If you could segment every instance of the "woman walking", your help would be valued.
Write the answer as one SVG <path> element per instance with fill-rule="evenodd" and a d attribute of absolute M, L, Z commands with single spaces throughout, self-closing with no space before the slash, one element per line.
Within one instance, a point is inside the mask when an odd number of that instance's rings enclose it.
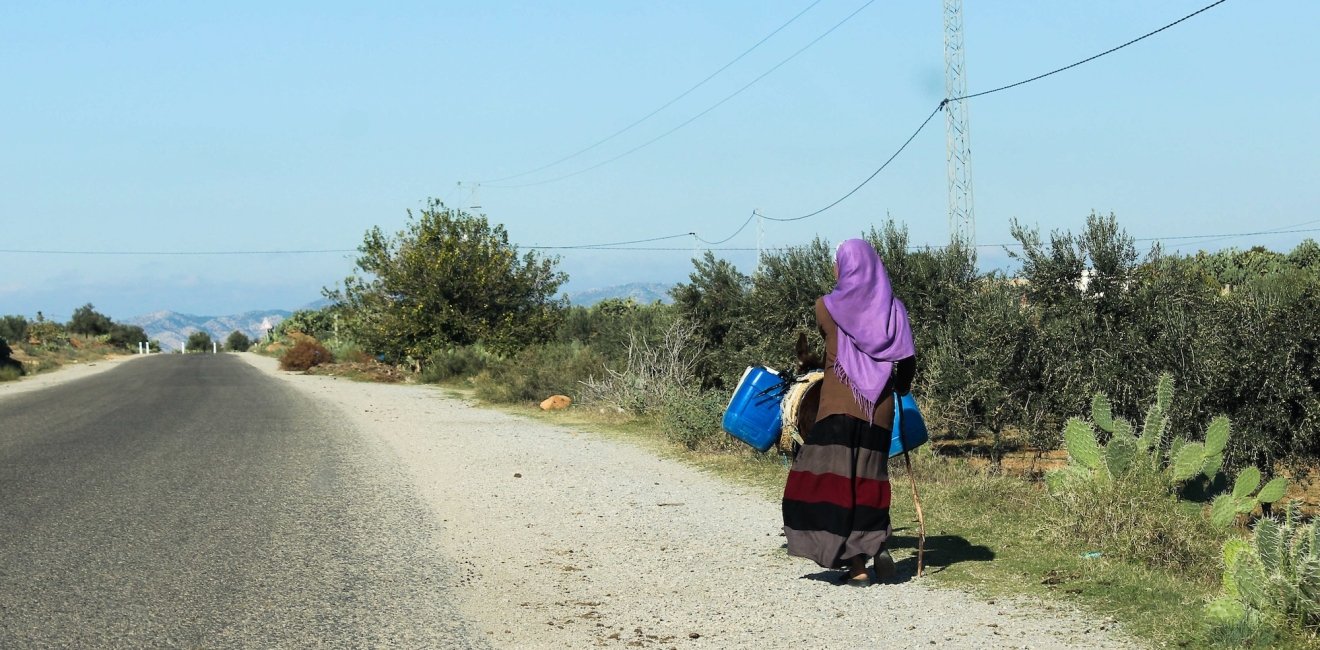
<path fill-rule="evenodd" d="M 852 239 L 839 244 L 835 260 L 836 288 L 815 302 L 816 321 L 825 340 L 826 359 L 817 418 L 790 469 L 783 500 L 784 527 L 789 554 L 813 560 L 824 568 L 846 568 L 845 584 L 861 586 L 872 584 L 866 563 L 876 557 L 876 579 L 892 577 L 894 565 L 885 546 L 890 536 L 890 485 L 887 470 L 896 391 L 906 393 L 910 388 L 915 368 L 915 350 L 906 308 L 894 295 L 887 272 L 876 250 L 865 240 Z"/>

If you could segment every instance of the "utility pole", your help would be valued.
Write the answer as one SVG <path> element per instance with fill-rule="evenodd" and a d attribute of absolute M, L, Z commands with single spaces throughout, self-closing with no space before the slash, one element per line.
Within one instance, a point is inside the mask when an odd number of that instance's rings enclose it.
<path fill-rule="evenodd" d="M 969 115 L 968 100 L 948 101 L 944 106 L 946 117 L 946 145 L 948 184 L 948 209 L 951 241 L 958 240 L 971 250 L 975 250 L 975 225 L 973 201 Z M 963 33 L 962 0 L 943 0 L 946 100 L 964 97 L 967 93 Z"/>
<path fill-rule="evenodd" d="M 756 274 L 760 274 L 762 267 L 763 237 L 764 233 L 763 224 L 763 216 L 759 213 L 759 209 L 754 209 L 753 214 L 756 220 L 757 244 L 757 257 Z"/>

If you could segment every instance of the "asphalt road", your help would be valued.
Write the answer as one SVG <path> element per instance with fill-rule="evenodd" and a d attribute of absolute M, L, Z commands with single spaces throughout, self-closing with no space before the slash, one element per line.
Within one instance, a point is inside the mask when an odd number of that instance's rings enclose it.
<path fill-rule="evenodd" d="M 453 570 L 434 549 L 443 532 L 428 510 L 417 504 L 406 473 L 389 454 L 354 433 L 331 405 L 314 402 L 231 355 L 162 355 L 126 362 L 102 373 L 37 391 L 0 397 L 0 648 L 55 647 L 482 647 L 458 616 L 446 587 Z"/>

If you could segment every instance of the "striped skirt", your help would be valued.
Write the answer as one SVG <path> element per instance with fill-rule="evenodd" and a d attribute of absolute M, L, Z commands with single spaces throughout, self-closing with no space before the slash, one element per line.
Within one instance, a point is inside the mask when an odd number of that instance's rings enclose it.
<path fill-rule="evenodd" d="M 786 483 L 782 506 L 788 554 L 809 559 L 826 568 L 838 568 L 857 555 L 873 557 L 881 551 L 891 534 L 889 511 L 891 496 L 887 467 L 890 431 L 846 415 L 832 415 L 814 425 L 793 463 Z"/>

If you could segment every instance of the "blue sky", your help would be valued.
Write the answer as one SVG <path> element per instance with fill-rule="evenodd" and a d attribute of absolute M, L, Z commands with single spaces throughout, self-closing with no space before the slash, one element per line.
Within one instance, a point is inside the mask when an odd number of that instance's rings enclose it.
<path fill-rule="evenodd" d="M 864 0 L 613 2 L 174 3 L 45 2 L 7 7 L 0 25 L 0 71 L 7 97 L 0 105 L 0 214 L 5 250 L 156 252 L 354 249 L 372 225 L 394 232 L 431 196 L 485 213 L 523 247 L 622 241 L 694 231 L 709 241 L 729 236 L 754 209 L 781 218 L 813 212 L 857 186 L 907 138 L 944 95 L 941 2 L 873 2 L 823 39 L 714 110 L 634 153 L 562 180 L 540 183 L 593 166 L 643 144 L 716 104 L 781 62 L 865 4 Z M 1315 28 L 1320 22 L 1320 2 L 1232 0 L 1150 39 L 1057 76 L 969 102 L 978 243 L 1005 243 L 1011 218 L 1045 229 L 1078 229 L 1089 212 L 1114 213 L 1129 232 L 1140 238 L 1320 228 Z M 118 320 L 161 309 L 213 315 L 306 305 L 353 270 L 351 253 L 284 255 L 89 255 L 0 253 L 0 312 L 63 318 L 87 301 Z M 969 0 L 964 9 L 968 88 L 973 92 L 1012 83 L 1103 51 L 1207 5 L 1211 0 L 1071 2 Z M 883 173 L 844 203 L 810 220 L 764 225 L 765 247 L 855 236 L 889 216 L 906 224 L 915 243 L 943 244 L 948 238 L 944 120 L 940 114 Z M 660 243 L 667 251 L 560 251 L 570 291 L 633 281 L 677 282 L 686 279 L 695 242 L 685 238 Z M 679 95 L 810 6 L 802 16 L 702 87 L 618 137 L 560 165 L 501 183 L 490 181 L 540 167 L 616 132 Z M 1208 240 L 1203 247 L 1262 245 L 1284 251 L 1315 232 Z M 979 253 L 986 268 L 1006 265 L 1003 250 L 987 246 Z M 734 249 L 717 253 L 750 270 L 755 253 Z M 755 249 L 755 227 L 723 246 Z M 1196 251 L 1197 240 L 1175 240 L 1167 247 Z"/>

